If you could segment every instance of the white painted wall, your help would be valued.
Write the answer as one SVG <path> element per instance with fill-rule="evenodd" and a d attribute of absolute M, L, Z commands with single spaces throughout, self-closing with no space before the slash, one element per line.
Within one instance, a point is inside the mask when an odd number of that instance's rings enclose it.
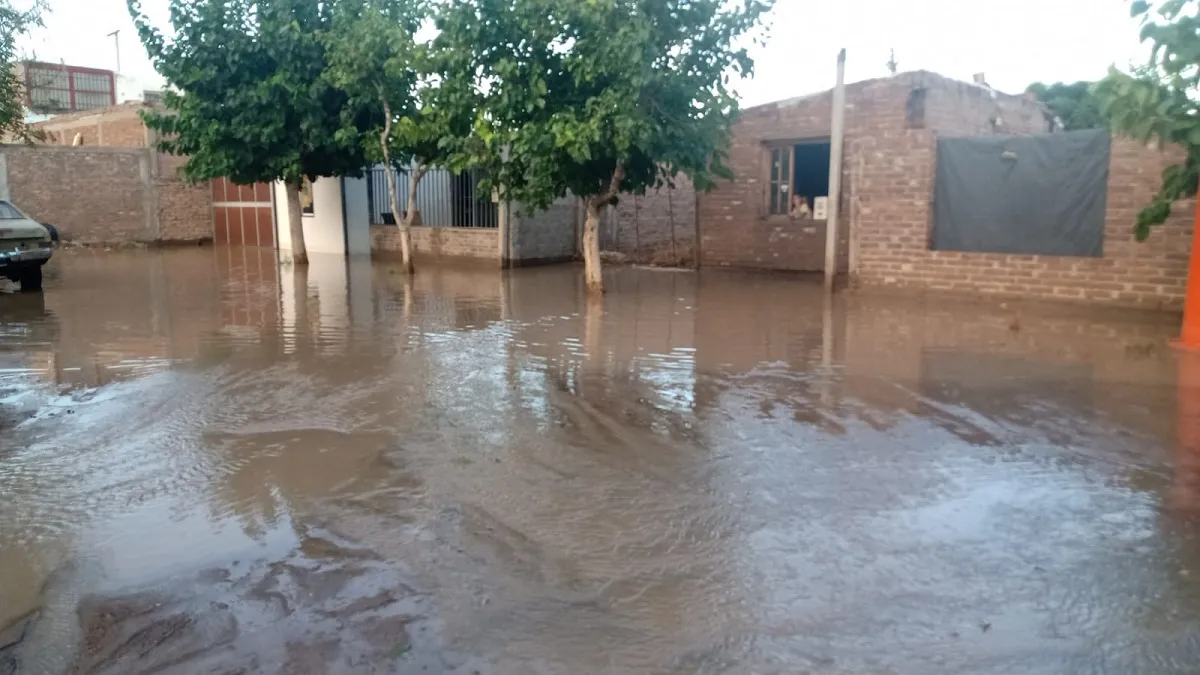
<path fill-rule="evenodd" d="M 341 179 L 336 177 L 322 177 L 313 182 L 313 216 L 302 216 L 306 248 L 309 253 L 324 253 L 344 255 L 347 253 L 343 219 Z M 290 230 L 288 224 L 288 208 L 284 183 L 280 181 L 273 184 L 279 249 L 288 251 L 292 249 Z"/>

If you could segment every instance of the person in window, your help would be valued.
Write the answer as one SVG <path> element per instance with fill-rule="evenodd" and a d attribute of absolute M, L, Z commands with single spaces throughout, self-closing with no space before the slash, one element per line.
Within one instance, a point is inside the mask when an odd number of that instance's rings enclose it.
<path fill-rule="evenodd" d="M 789 215 L 793 220 L 806 220 L 811 218 L 811 210 L 809 206 L 807 198 L 801 195 L 793 195 L 792 197 Z"/>

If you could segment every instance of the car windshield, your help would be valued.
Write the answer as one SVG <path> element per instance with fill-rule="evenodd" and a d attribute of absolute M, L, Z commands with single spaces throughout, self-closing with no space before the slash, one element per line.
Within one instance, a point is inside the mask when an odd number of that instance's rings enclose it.
<path fill-rule="evenodd" d="M 0 220 L 23 219 L 25 216 L 11 204 L 0 201 Z"/>

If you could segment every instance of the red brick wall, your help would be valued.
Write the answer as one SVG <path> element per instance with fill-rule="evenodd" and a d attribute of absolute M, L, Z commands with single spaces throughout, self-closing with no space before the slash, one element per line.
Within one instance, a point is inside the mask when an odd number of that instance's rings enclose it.
<path fill-rule="evenodd" d="M 158 175 L 156 179 L 156 190 L 158 205 L 159 235 L 158 240 L 164 243 L 183 243 L 211 241 L 213 236 L 212 195 L 208 182 L 193 184 L 183 181 L 179 176 L 179 169 L 187 159 L 180 157 L 158 154 Z"/>
<path fill-rule="evenodd" d="M 862 159 L 857 175 L 859 188 L 852 224 L 857 240 L 857 281 L 863 285 L 919 288 L 991 295 L 1094 302 L 1152 308 L 1176 309 L 1182 305 L 1191 239 L 1192 201 L 1177 204 L 1170 222 L 1154 231 L 1146 242 L 1135 242 L 1132 231 L 1135 216 L 1159 186 L 1162 170 L 1177 154 L 1161 152 L 1119 137 L 1113 140 L 1103 258 L 1060 257 L 930 251 L 928 241 L 936 139 L 929 131 L 909 131 L 886 142 L 860 138 L 855 153 Z"/>
<path fill-rule="evenodd" d="M 117 217 L 108 225 L 101 223 L 84 224 L 77 216 L 68 213 L 50 222 L 63 223 L 64 234 L 85 241 L 117 243 L 127 241 L 174 243 L 209 241 L 213 238 L 212 196 L 207 184 L 193 185 L 180 180 L 178 172 L 186 159 L 159 153 L 151 164 L 151 173 L 156 169 L 156 175 L 145 174 L 141 178 L 152 182 L 153 188 L 149 195 L 156 218 L 152 218 L 148 227 L 134 234 L 133 225 L 125 218 Z M 142 102 L 132 102 L 100 110 L 92 110 L 58 116 L 35 125 L 48 134 L 46 141 L 48 145 L 71 146 L 77 134 L 82 137 L 82 147 L 71 150 L 80 158 L 88 157 L 86 151 L 90 148 L 147 148 L 149 136 L 140 116 L 145 107 Z M 78 201 L 107 200 L 108 196 L 98 194 L 93 184 L 79 186 L 87 198 Z M 109 176 L 109 181 L 128 190 L 148 188 L 148 183 L 135 188 L 116 176 Z M 73 170 L 65 155 L 58 158 L 65 163 L 46 175 Z M 52 213 L 66 208 L 38 203 L 38 208 Z M 85 166 L 88 161 L 80 160 L 79 167 Z"/>
<path fill-rule="evenodd" d="M 147 147 L 147 130 L 140 117 L 140 111 L 146 107 L 140 102 L 132 102 L 100 110 L 92 110 L 56 116 L 35 126 L 48 134 L 46 142 L 55 145 L 72 145 L 76 134 L 82 136 L 82 146 L 121 147 Z"/>
<path fill-rule="evenodd" d="M 56 225 L 64 239 L 91 242 L 152 241 L 155 237 L 153 217 L 147 217 L 147 204 L 151 204 L 147 182 L 151 174 L 149 154 L 145 150 L 94 148 L 72 148 L 33 146 L 3 146 L 0 150 L 4 157 L 8 189 L 13 202 L 35 219 Z"/>
<path fill-rule="evenodd" d="M 415 256 L 436 256 L 440 258 L 500 263 L 499 230 L 494 228 L 468 228 L 414 227 L 411 232 Z M 400 254 L 399 228 L 389 225 L 370 225 L 373 256 L 384 258 L 398 258 Z"/>
<path fill-rule="evenodd" d="M 819 221 L 793 221 L 787 216 L 766 216 L 766 141 L 828 138 L 830 131 L 831 92 L 747 109 L 732 128 L 728 162 L 735 179 L 720 184 L 713 191 L 699 195 L 700 264 L 790 270 L 819 270 L 823 268 L 825 241 L 825 224 Z M 904 100 L 895 98 L 892 85 L 863 87 L 856 92 L 855 105 L 847 108 L 847 130 L 858 129 L 872 121 L 877 106 L 876 98 L 885 97 L 902 106 Z"/>
<path fill-rule="evenodd" d="M 701 238 L 701 264 L 806 271 L 824 270 L 825 222 L 766 215 L 767 142 L 829 138 L 831 125 L 832 91 L 746 109 L 732 129 L 729 165 L 736 177 L 709 193 L 700 195 L 698 215 Z M 841 214 L 858 207 L 853 203 L 867 188 L 879 191 L 876 197 L 898 200 L 914 197 L 910 175 L 893 175 L 891 185 L 878 181 L 869 187 L 856 184 L 859 170 L 872 161 L 859 153 L 880 153 L 905 164 L 895 153 L 907 151 L 906 138 L 912 127 L 931 137 L 934 130 L 951 135 L 976 135 L 990 133 L 1027 133 L 1047 128 L 1041 105 L 1022 96 L 1012 96 L 920 71 L 847 85 Z M 850 255 L 849 228 L 843 227 L 839 241 L 838 268 L 846 271 Z M 924 98 L 918 115 L 911 114 L 913 92 L 920 90 Z"/>
<path fill-rule="evenodd" d="M 32 217 L 57 226 L 63 239 L 83 243 L 158 243 L 203 241 L 212 237 L 211 194 L 207 185 L 193 185 L 183 182 L 177 175 L 182 158 L 163 155 L 153 156 L 148 149 L 30 146 L 0 146 L 4 161 L 4 175 L 11 199 Z"/>

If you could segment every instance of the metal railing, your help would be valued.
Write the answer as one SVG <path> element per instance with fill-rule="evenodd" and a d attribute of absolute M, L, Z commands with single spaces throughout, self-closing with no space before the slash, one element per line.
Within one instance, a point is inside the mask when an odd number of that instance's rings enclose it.
<path fill-rule="evenodd" d="M 483 177 L 482 172 L 475 170 L 454 174 L 444 169 L 430 169 L 418 183 L 416 199 L 423 226 L 436 227 L 498 228 L 498 205 L 491 200 L 491 195 L 479 190 L 479 182 Z M 395 224 L 407 214 L 410 173 L 406 171 L 396 171 L 396 188 L 401 214 L 394 214 L 388 197 L 386 167 L 376 166 L 367 172 L 369 209 L 372 224 Z"/>

